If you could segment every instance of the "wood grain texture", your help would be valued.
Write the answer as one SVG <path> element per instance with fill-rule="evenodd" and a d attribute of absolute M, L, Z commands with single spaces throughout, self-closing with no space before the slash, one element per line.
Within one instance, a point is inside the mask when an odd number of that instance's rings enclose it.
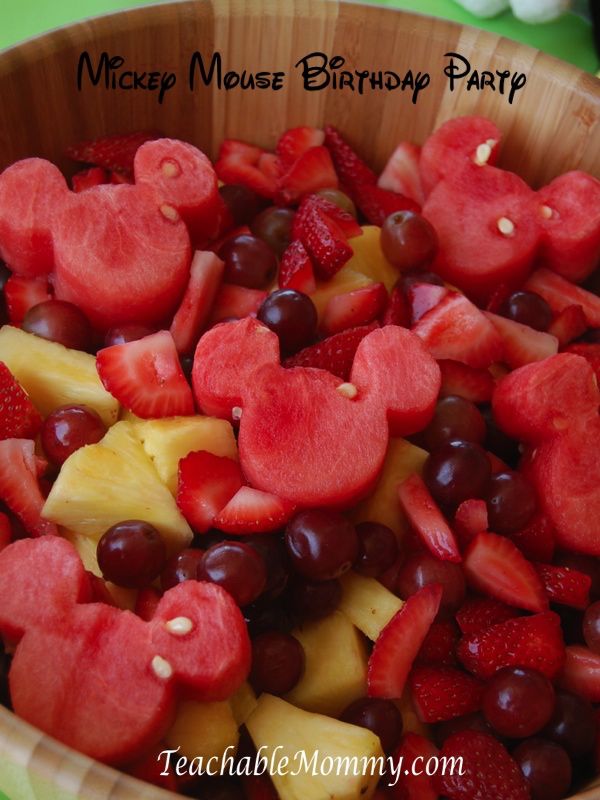
<path fill-rule="evenodd" d="M 128 11 L 75 25 L 0 53 L 0 168 L 19 158 L 35 155 L 51 158 L 68 170 L 74 168 L 61 157 L 65 146 L 82 138 L 149 127 L 192 142 L 214 156 L 223 137 L 238 137 L 270 148 L 286 126 L 329 123 L 338 125 L 365 157 L 379 169 L 400 139 L 422 142 L 439 123 L 459 114 L 478 113 L 492 117 L 506 134 L 502 161 L 537 186 L 565 170 L 579 167 L 600 176 L 600 81 L 571 66 L 524 46 L 481 31 L 394 10 L 331 0 L 190 0 Z M 175 796 L 126 777 L 60 745 L 0 708 L 0 788 L 13 800 L 133 800 L 141 797 L 156 800 Z M 346 57 L 349 68 L 426 71 L 432 74 L 432 82 L 414 106 L 406 93 L 370 91 L 361 96 L 347 91 L 305 91 L 293 68 L 299 58 L 315 50 Z M 159 106 L 154 93 L 96 88 L 79 93 L 76 88 L 76 63 L 84 48 L 96 57 L 103 51 L 124 56 L 131 68 L 177 72 L 180 81 Z M 207 56 L 219 49 L 227 69 L 284 70 L 289 76 L 282 91 L 220 91 L 213 86 L 190 92 L 185 80 L 190 56 L 197 49 Z M 502 95 L 449 90 L 442 72 L 447 51 L 461 52 L 478 69 L 520 70 L 527 74 L 529 83 L 510 106 Z M 578 795 L 578 800 L 600 800 L 600 788 Z"/>

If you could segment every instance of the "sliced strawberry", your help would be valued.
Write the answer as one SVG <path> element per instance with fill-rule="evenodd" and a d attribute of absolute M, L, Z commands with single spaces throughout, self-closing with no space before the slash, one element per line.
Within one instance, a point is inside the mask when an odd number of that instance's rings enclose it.
<path fill-rule="evenodd" d="M 332 126 L 325 126 L 325 145 L 330 151 L 337 174 L 343 186 L 352 191 L 358 186 L 375 185 L 377 181 L 377 176 L 356 153 L 344 139 L 338 130 Z"/>
<path fill-rule="evenodd" d="M 459 562 L 461 558 L 455 537 L 420 476 L 415 473 L 400 484 L 398 492 L 401 506 L 412 526 L 428 549 L 436 558 L 453 562 Z"/>
<path fill-rule="evenodd" d="M 568 690 L 594 703 L 600 702 L 600 655 L 581 645 L 573 645 L 566 648 L 566 655 L 564 667 L 560 679 L 561 685 Z"/>
<path fill-rule="evenodd" d="M 208 322 L 223 275 L 224 262 L 211 251 L 196 251 L 192 261 L 188 285 L 179 307 L 174 316 L 170 328 L 170 333 L 173 338 L 178 354 L 190 354 L 196 345 L 201 333 Z"/>
<path fill-rule="evenodd" d="M 72 176 L 71 181 L 73 191 L 77 193 L 109 182 L 109 173 L 101 167 L 91 167 L 91 168 L 79 171 Z"/>
<path fill-rule="evenodd" d="M 456 614 L 456 619 L 462 633 L 466 635 L 483 632 L 494 625 L 498 624 L 519 616 L 518 610 L 492 598 L 469 597 L 463 604 Z"/>
<path fill-rule="evenodd" d="M 352 197 L 359 209 L 366 218 L 368 222 L 374 225 L 382 226 L 388 216 L 399 211 L 420 211 L 420 206 L 411 199 L 401 194 L 384 189 L 372 184 L 357 186 L 354 190 Z"/>
<path fill-rule="evenodd" d="M 410 311 L 411 323 L 411 327 L 415 325 L 426 313 L 437 306 L 448 293 L 447 287 L 426 283 L 415 283 L 410 285 L 406 293 Z"/>
<path fill-rule="evenodd" d="M 229 458 L 215 455 L 206 451 L 194 451 L 179 461 L 177 496 L 177 505 L 192 528 L 199 533 L 206 533 L 213 525 L 215 519 L 243 485 L 243 476 L 238 462 Z"/>
<path fill-rule="evenodd" d="M 422 766 L 439 755 L 438 749 L 429 739 L 414 732 L 408 732 L 403 735 L 400 744 L 392 756 L 393 768 L 393 773 L 387 786 L 387 791 L 383 799 L 390 797 L 394 800 L 438 800 L 438 793 L 434 785 L 434 777 L 428 775 Z"/>
<path fill-rule="evenodd" d="M 45 534 L 58 534 L 58 528 L 52 523 L 43 519 L 41 515 L 44 503 L 37 476 L 34 452 L 34 442 L 29 439 L 12 438 L 0 441 L 0 499 L 20 520 L 31 537 L 35 537 Z"/>
<path fill-rule="evenodd" d="M 548 608 L 548 598 L 538 574 L 516 546 L 508 538 L 491 533 L 478 533 L 472 541 L 464 555 L 464 569 L 468 582 L 478 591 L 513 606 L 540 613 Z"/>
<path fill-rule="evenodd" d="M 580 305 L 572 305 L 564 308 L 554 319 L 548 329 L 548 333 L 556 337 L 562 349 L 572 341 L 580 337 L 586 332 L 588 325 L 583 309 Z"/>
<path fill-rule="evenodd" d="M 487 317 L 495 327 L 502 340 L 503 350 L 503 361 L 514 369 L 536 361 L 541 361 L 557 353 L 559 344 L 558 339 L 549 333 L 541 332 L 521 323 L 485 311 Z"/>
<path fill-rule="evenodd" d="M 283 362 L 284 367 L 312 367 L 327 370 L 345 381 L 349 379 L 355 353 L 362 339 L 378 327 L 377 323 L 372 323 L 368 325 L 346 330 L 308 347 L 300 351 Z"/>
<path fill-rule="evenodd" d="M 418 663 L 452 666 L 456 664 L 456 657 L 455 653 L 459 638 L 459 632 L 455 622 L 452 620 L 441 620 L 433 623 L 428 632 L 419 651 L 416 661 Z"/>
<path fill-rule="evenodd" d="M 440 753 L 441 759 L 456 759 L 453 763 L 458 764 L 457 759 L 462 759 L 462 769 L 457 768 L 440 771 L 436 778 L 440 792 L 450 800 L 530 800 L 531 796 L 529 785 L 519 767 L 507 750 L 497 739 L 486 733 L 473 730 L 464 730 L 451 735 L 445 740 Z"/>
<path fill-rule="evenodd" d="M 555 535 L 553 527 L 549 519 L 542 513 L 538 511 L 523 529 L 511 534 L 510 538 L 522 552 L 527 559 L 544 562 L 550 562 L 553 556 L 555 547 Z"/>
<path fill-rule="evenodd" d="M 311 212 L 318 209 L 337 224 L 347 238 L 352 238 L 362 235 L 363 231 L 354 216 L 334 203 L 319 195 L 313 194 L 303 198 L 294 219 L 292 233 L 293 239 L 302 239 L 307 232 L 306 228 L 310 224 Z"/>
<path fill-rule="evenodd" d="M 312 206 L 307 209 L 303 218 L 303 226 L 300 238 L 310 256 L 316 270 L 324 280 L 331 278 L 352 257 L 353 251 L 339 225 L 327 214 L 317 207 Z"/>
<path fill-rule="evenodd" d="M 535 669 L 552 680 L 564 666 L 565 650 L 562 634 L 560 617 L 553 612 L 545 612 L 537 615 L 517 617 L 494 625 L 481 631 L 464 636 L 458 645 L 457 654 L 459 659 L 466 668 L 478 677 L 485 679 L 490 677 L 499 669 L 509 666 L 517 666 Z"/>
<path fill-rule="evenodd" d="M 6 548 L 11 543 L 13 536 L 12 526 L 9 517 L 4 513 L 0 511 L 0 552 Z"/>
<path fill-rule="evenodd" d="M 600 328 L 600 297 L 574 284 L 548 269 L 540 268 L 531 275 L 525 284 L 524 288 L 543 297 L 555 313 L 559 313 L 569 305 L 581 305 L 589 327 Z"/>
<path fill-rule="evenodd" d="M 156 418 L 194 414 L 194 404 L 192 391 L 182 371 L 174 341 L 170 333 L 166 331 L 161 331 L 138 340 L 105 348 L 98 352 L 96 363 L 99 376 L 105 388 L 126 408 L 141 418 Z"/>
<path fill-rule="evenodd" d="M 149 621 L 153 618 L 161 598 L 161 593 L 156 589 L 152 587 L 146 587 L 138 591 L 134 612 L 145 621 Z"/>
<path fill-rule="evenodd" d="M 116 185 L 129 184 L 133 184 L 134 182 L 132 175 L 126 174 L 119 172 L 115 171 L 111 171 L 109 183 Z"/>
<path fill-rule="evenodd" d="M 294 504 L 275 495 L 246 486 L 242 486 L 214 519 L 214 526 L 223 532 L 240 535 L 271 532 L 280 529 L 289 519 L 296 509 Z"/>
<path fill-rule="evenodd" d="M 325 138 L 324 130 L 308 126 L 300 126 L 285 131 L 276 144 L 275 151 L 282 165 L 287 169 L 291 166 L 305 153 L 310 149 L 323 145 Z"/>
<path fill-rule="evenodd" d="M 337 188 L 338 180 L 329 152 L 325 146 L 312 147 L 302 154 L 279 179 L 278 186 L 278 197 L 286 204 L 293 203 L 305 195 L 321 189 L 330 187 Z"/>
<path fill-rule="evenodd" d="M 237 319 L 256 315 L 260 307 L 267 296 L 267 292 L 230 284 L 222 283 L 217 292 L 209 324 L 213 325 L 224 320 Z"/>
<path fill-rule="evenodd" d="M 477 711 L 481 708 L 484 685 L 480 680 L 460 670 L 442 666 L 414 666 L 409 679 L 411 694 L 415 709 L 421 721 L 428 723 L 441 722 Z"/>
<path fill-rule="evenodd" d="M 20 326 L 27 312 L 34 306 L 51 299 L 48 283 L 44 278 L 30 278 L 11 275 L 4 286 L 4 294 L 6 306 L 10 322 L 16 326 Z"/>
<path fill-rule="evenodd" d="M 243 185 L 263 197 L 271 199 L 275 196 L 277 186 L 274 178 L 263 173 L 259 166 L 259 160 L 264 151 L 257 147 L 235 140 L 225 140 L 221 145 L 217 161 L 215 165 L 215 170 L 220 180 L 226 183 Z"/>
<path fill-rule="evenodd" d="M 536 563 L 534 566 L 543 583 L 546 592 L 551 601 L 584 610 L 589 604 L 589 594 L 591 586 L 591 577 L 577 570 L 566 567 L 549 564 Z"/>
<path fill-rule="evenodd" d="M 564 350 L 566 352 L 581 356 L 587 360 L 592 367 L 600 386 L 600 344 L 585 344 L 583 343 L 570 345 Z"/>
<path fill-rule="evenodd" d="M 377 184 L 381 188 L 401 194 L 411 199 L 421 206 L 425 200 L 425 195 L 422 184 L 419 167 L 421 148 L 409 142 L 400 142 L 390 157 L 378 179 Z"/>
<path fill-rule="evenodd" d="M 491 400 L 495 384 L 492 375 L 485 369 L 471 367 L 459 361 L 448 359 L 438 359 L 442 377 L 442 384 L 440 392 L 440 397 L 456 395 L 475 403 L 485 403 Z"/>
<path fill-rule="evenodd" d="M 369 696 L 396 699 L 401 698 L 411 667 L 438 612 L 442 594 L 442 587 L 438 584 L 429 584 L 408 598 L 405 603 L 379 635 L 369 659 L 367 680 Z"/>
<path fill-rule="evenodd" d="M 99 603 L 103 603 L 110 606 L 116 606 L 113 597 L 108 588 L 104 579 L 96 575 L 90 571 L 86 570 L 90 584 L 91 598 L 91 602 Z"/>
<path fill-rule="evenodd" d="M 463 295 L 455 292 L 450 292 L 440 303 L 422 317 L 413 328 L 413 332 L 421 338 L 433 356 L 438 359 L 452 359 L 476 368 L 488 367 L 492 363 L 501 359 L 503 351 L 502 342 L 495 328 L 480 310 Z"/>
<path fill-rule="evenodd" d="M 277 186 L 281 176 L 281 164 L 278 157 L 274 153 L 264 152 L 259 157 L 257 166 L 261 173 L 268 179 L 275 182 Z"/>
<path fill-rule="evenodd" d="M 160 137 L 158 133 L 151 131 L 140 131 L 127 134 L 117 134 L 77 143 L 66 148 L 65 153 L 71 159 L 79 162 L 92 164 L 107 170 L 130 175 L 133 170 L 133 163 L 135 155 L 139 147 L 146 142 Z"/>
<path fill-rule="evenodd" d="M 353 328 L 371 323 L 382 314 L 387 304 L 388 296 L 384 283 L 373 283 L 354 291 L 335 295 L 328 302 L 323 313 L 320 328 L 328 336 Z"/>
<path fill-rule="evenodd" d="M 454 527 L 460 543 L 463 548 L 478 534 L 488 530 L 488 515 L 486 501 L 474 498 L 463 501 L 458 507 L 455 513 L 454 522 Z"/>
<path fill-rule="evenodd" d="M 410 312 L 404 292 L 400 286 L 394 286 L 391 290 L 386 308 L 382 317 L 382 325 L 398 325 L 404 327 L 410 327 Z"/>
<path fill-rule="evenodd" d="M 316 286 L 312 262 L 304 246 L 300 240 L 295 240 L 287 247 L 282 256 L 280 261 L 279 268 L 278 283 L 280 288 L 288 288 L 308 294 L 315 292 Z"/>
<path fill-rule="evenodd" d="M 42 425 L 42 417 L 30 401 L 29 397 L 16 380 L 6 365 L 0 361 L 0 440 L 13 438 L 22 439 L 35 438 Z"/>

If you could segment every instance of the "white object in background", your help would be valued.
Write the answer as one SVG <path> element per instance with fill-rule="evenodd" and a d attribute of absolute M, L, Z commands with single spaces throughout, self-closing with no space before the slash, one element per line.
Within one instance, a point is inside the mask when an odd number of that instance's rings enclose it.
<path fill-rule="evenodd" d="M 492 17 L 510 8 L 518 19 L 524 22 L 534 24 L 547 22 L 559 17 L 571 7 L 571 0 L 456 0 L 461 6 L 474 15 L 484 18 Z"/>
<path fill-rule="evenodd" d="M 510 7 L 509 0 L 457 0 L 458 3 L 469 12 L 479 17 L 486 18 L 495 16 Z"/>

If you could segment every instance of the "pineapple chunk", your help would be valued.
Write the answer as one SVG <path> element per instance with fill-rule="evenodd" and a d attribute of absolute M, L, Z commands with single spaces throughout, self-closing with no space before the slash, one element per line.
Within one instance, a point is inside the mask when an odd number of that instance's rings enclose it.
<path fill-rule="evenodd" d="M 350 269 L 345 264 L 330 280 L 318 284 L 315 292 L 310 295 L 318 313 L 320 319 L 329 300 L 335 295 L 351 292 L 369 285 L 374 282 L 370 278 L 358 272 Z"/>
<path fill-rule="evenodd" d="M 339 716 L 349 704 L 367 694 L 367 665 L 368 659 L 364 639 L 360 633 L 344 614 L 337 611 L 327 617 L 305 626 L 294 631 L 294 635 L 303 645 L 306 659 L 304 675 L 298 683 L 285 699 L 303 709 L 335 717 Z"/>
<path fill-rule="evenodd" d="M 239 737 L 238 725 L 233 715 L 229 702 L 199 702 L 190 700 L 181 702 L 178 707 L 175 721 L 165 737 L 166 747 L 175 749 L 180 748 L 179 754 L 190 760 L 200 757 L 206 760 L 212 757 L 220 759 L 225 755 L 235 758 Z"/>
<path fill-rule="evenodd" d="M 404 606 L 404 601 L 396 596 L 375 579 L 362 576 L 350 570 L 341 579 L 343 593 L 339 608 L 359 630 L 363 632 L 371 641 L 376 641 L 380 633 L 392 618 Z"/>
<path fill-rule="evenodd" d="M 424 737 L 424 738 L 432 740 L 432 726 L 423 723 L 419 718 L 414 707 L 410 690 L 407 688 L 400 700 L 395 701 L 395 704 L 402 714 L 403 724 L 403 732 L 406 733 L 412 732 Z"/>
<path fill-rule="evenodd" d="M 244 725 L 256 707 L 258 702 L 254 691 L 248 682 L 244 682 L 234 694 L 228 699 L 231 706 L 232 712 L 238 726 Z"/>
<path fill-rule="evenodd" d="M 161 481 L 151 461 L 134 433 L 131 423 L 121 421 L 114 425 L 99 443 L 81 448 L 71 455 L 63 465 L 43 508 L 42 516 L 74 532 L 88 536 L 95 540 L 99 539 L 106 530 L 118 522 L 130 519 L 141 519 L 155 526 L 164 538 L 169 555 L 178 552 L 192 541 L 192 531 L 179 511 L 171 494 Z"/>
<path fill-rule="evenodd" d="M 389 526 L 400 538 L 408 529 L 408 522 L 400 506 L 398 495 L 398 485 L 412 474 L 421 472 L 428 453 L 420 448 L 401 438 L 391 438 L 389 443 L 382 471 L 377 484 L 372 494 L 359 504 L 353 511 L 351 517 L 356 524 L 362 521 L 374 521 Z"/>
<path fill-rule="evenodd" d="M 42 415 L 46 416 L 62 405 L 83 404 L 95 409 L 107 426 L 113 425 L 118 418 L 119 404 L 104 388 L 97 374 L 95 357 L 89 354 L 71 349 L 10 326 L 0 328 L 0 361 L 5 363 L 29 395 L 32 401 Z"/>
<path fill-rule="evenodd" d="M 345 268 L 359 273 L 369 278 L 373 281 L 383 283 L 389 292 L 400 277 L 400 272 L 385 257 L 380 246 L 380 228 L 373 225 L 368 225 L 362 227 L 363 235 L 353 238 L 350 242 L 354 253 L 351 259 L 346 263 Z"/>
<path fill-rule="evenodd" d="M 225 420 L 201 416 L 193 416 L 151 420 L 140 420 L 134 423 L 134 431 L 140 439 L 147 454 L 152 460 L 161 479 L 167 486 L 172 494 L 176 494 L 177 486 L 179 460 L 192 451 L 205 450 L 219 456 L 225 456 L 237 460 L 237 446 L 231 424 Z"/>
<path fill-rule="evenodd" d="M 281 800 L 364 800 L 372 797 L 385 764 L 379 739 L 371 731 L 324 716 L 301 710 L 279 698 L 264 693 L 260 698 L 256 709 L 246 724 L 256 748 L 273 769 L 272 780 Z M 287 766 L 284 758 L 290 759 Z"/>

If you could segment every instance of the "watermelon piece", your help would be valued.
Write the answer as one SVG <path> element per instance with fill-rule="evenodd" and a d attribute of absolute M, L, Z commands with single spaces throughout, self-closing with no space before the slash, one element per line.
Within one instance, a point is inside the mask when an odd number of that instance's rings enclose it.
<path fill-rule="evenodd" d="M 558 352 L 559 343 L 557 338 L 551 334 L 536 330 L 525 324 L 488 312 L 484 312 L 499 333 L 503 344 L 503 361 L 514 369 L 529 363 L 546 359 Z"/>
<path fill-rule="evenodd" d="M 220 322 L 249 317 L 255 317 L 260 307 L 267 296 L 267 292 L 226 283 L 222 283 L 217 291 L 209 323 L 213 325 Z"/>
<path fill-rule="evenodd" d="M 414 201 L 420 206 L 424 205 L 425 197 L 419 169 L 421 148 L 417 145 L 407 142 L 400 142 L 393 152 L 380 175 L 376 184 L 381 188 L 403 195 Z"/>
<path fill-rule="evenodd" d="M 0 174 L 0 256 L 15 274 L 25 277 L 34 277 L 48 274 L 54 267 L 52 232 L 56 216 L 63 203 L 70 193 L 64 177 L 58 168 L 44 159 L 31 158 L 14 163 Z"/>
<path fill-rule="evenodd" d="M 542 236 L 540 254 L 541 263 L 568 280 L 574 282 L 580 282 L 590 275 L 600 263 L 600 181 L 585 172 L 579 171 L 571 171 L 559 176 L 538 192 L 539 210 L 539 223 L 542 229 Z"/>
<path fill-rule="evenodd" d="M 526 290 L 537 293 L 544 298 L 554 312 L 558 314 L 570 305 L 580 305 L 586 318 L 588 326 L 592 328 L 600 328 L 600 297 L 572 283 L 549 269 L 539 268 L 530 276 L 524 286 Z"/>
<path fill-rule="evenodd" d="M 548 332 L 557 338 L 559 343 L 560 348 L 564 348 L 572 341 L 583 335 L 587 329 L 587 323 L 583 309 L 580 305 L 572 305 L 564 308 L 554 319 L 548 329 Z"/>
<path fill-rule="evenodd" d="M 566 352 L 572 353 L 583 357 L 589 362 L 593 369 L 597 380 L 600 386 L 600 343 L 591 343 L 589 344 L 583 343 L 569 345 L 566 349 Z"/>
<path fill-rule="evenodd" d="M 196 251 L 193 257 L 188 285 L 179 307 L 174 316 L 170 328 L 170 332 L 173 338 L 178 354 L 190 354 L 194 349 L 203 330 L 209 319 L 222 278 L 225 263 L 213 253 L 209 251 Z"/>

